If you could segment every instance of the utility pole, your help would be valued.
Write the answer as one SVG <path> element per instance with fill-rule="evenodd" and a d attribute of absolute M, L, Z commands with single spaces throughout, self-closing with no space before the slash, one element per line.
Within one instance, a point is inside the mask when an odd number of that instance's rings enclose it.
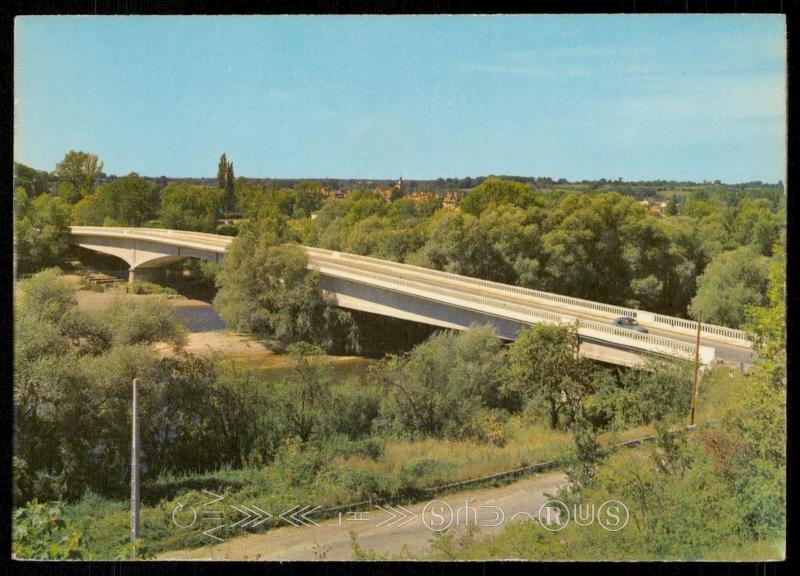
<path fill-rule="evenodd" d="M 138 379 L 134 378 L 132 385 L 132 433 L 131 458 L 131 540 L 134 545 L 132 549 L 132 559 L 136 558 L 135 541 L 139 539 L 140 515 L 140 499 L 139 476 L 140 472 L 139 451 L 139 435 L 138 416 L 139 410 L 138 387 Z"/>
<path fill-rule="evenodd" d="M 700 344 L 701 322 L 700 318 L 698 316 L 697 324 L 696 343 L 693 385 L 692 384 L 691 399 L 690 426 L 694 427 L 697 390 L 699 367 L 699 352 Z"/>

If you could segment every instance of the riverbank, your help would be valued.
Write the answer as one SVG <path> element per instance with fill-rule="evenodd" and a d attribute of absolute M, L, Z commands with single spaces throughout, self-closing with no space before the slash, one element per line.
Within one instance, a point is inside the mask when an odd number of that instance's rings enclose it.
<path fill-rule="evenodd" d="M 223 360 L 244 368 L 277 369 L 290 367 L 292 362 L 288 355 L 284 354 L 278 342 L 248 334 L 240 333 L 227 329 L 224 322 L 218 315 L 210 303 L 180 295 L 142 294 L 130 294 L 119 288 L 106 291 L 96 291 L 87 287 L 82 277 L 75 275 L 66 275 L 62 277 L 75 288 L 75 296 L 79 309 L 86 312 L 98 312 L 104 310 L 116 299 L 136 300 L 164 298 L 174 308 L 176 316 L 188 329 L 184 352 L 205 357 L 215 354 L 222 356 Z M 347 364 L 367 361 L 363 358 L 358 356 L 326 356 L 327 361 L 334 364 Z M 155 345 L 158 352 L 165 355 L 174 353 L 169 345 Z"/>

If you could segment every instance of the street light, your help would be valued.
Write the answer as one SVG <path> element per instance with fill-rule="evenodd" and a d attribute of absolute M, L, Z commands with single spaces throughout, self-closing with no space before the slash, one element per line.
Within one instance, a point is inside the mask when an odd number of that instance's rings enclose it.
<path fill-rule="evenodd" d="M 701 320 L 698 315 L 695 352 L 694 374 L 691 395 L 690 427 L 694 427 L 697 390 L 699 367 L 700 340 L 701 326 Z"/>
<path fill-rule="evenodd" d="M 139 479 L 140 470 L 139 453 L 139 437 L 138 414 L 139 410 L 138 387 L 138 379 L 134 378 L 132 384 L 132 434 L 131 457 L 131 540 L 133 545 L 132 550 L 132 559 L 135 559 L 136 555 L 135 543 L 139 537 L 140 498 Z"/>

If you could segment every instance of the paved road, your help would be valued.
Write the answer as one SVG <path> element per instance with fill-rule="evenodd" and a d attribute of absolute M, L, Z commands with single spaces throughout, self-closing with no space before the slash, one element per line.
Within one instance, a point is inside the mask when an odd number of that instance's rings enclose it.
<path fill-rule="evenodd" d="M 509 523 L 538 517 L 539 508 L 567 481 L 563 472 L 551 472 L 527 477 L 505 486 L 464 491 L 443 497 L 439 500 L 409 505 L 393 521 L 396 526 L 388 526 L 392 521 L 392 515 L 376 508 L 371 509 L 366 520 L 357 521 L 348 516 L 319 523 L 321 527 L 280 527 L 264 533 L 233 538 L 218 545 L 188 550 L 171 551 L 159 555 L 159 559 L 298 560 L 352 560 L 351 531 L 356 531 L 359 547 L 398 556 L 405 546 L 412 555 L 420 556 L 427 548 L 435 533 L 431 529 L 441 517 L 440 528 L 450 522 L 453 529 L 464 530 L 467 522 L 480 528 L 480 534 L 496 533 Z"/>

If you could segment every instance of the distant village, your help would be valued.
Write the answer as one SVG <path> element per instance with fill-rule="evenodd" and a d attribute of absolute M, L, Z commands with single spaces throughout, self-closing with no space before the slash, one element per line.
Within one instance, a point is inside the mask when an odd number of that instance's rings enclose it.
<path fill-rule="evenodd" d="M 464 191 L 447 191 L 443 196 L 428 190 L 416 190 L 409 192 L 407 189 L 401 176 L 398 181 L 393 185 L 384 187 L 378 186 L 373 188 L 373 192 L 383 198 L 387 203 L 391 203 L 401 198 L 408 199 L 419 205 L 426 201 L 442 197 L 443 208 L 456 209 L 464 195 Z M 335 199 L 343 199 L 347 196 L 347 191 L 338 189 L 329 189 L 324 187 L 320 190 L 326 198 Z"/>

